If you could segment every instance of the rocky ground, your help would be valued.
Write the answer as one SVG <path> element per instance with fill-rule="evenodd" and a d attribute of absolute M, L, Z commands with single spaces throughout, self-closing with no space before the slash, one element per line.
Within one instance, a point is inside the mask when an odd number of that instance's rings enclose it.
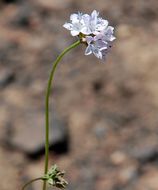
<path fill-rule="evenodd" d="M 21 185 L 30 179 L 43 175 L 44 157 L 44 98 L 46 85 L 52 62 L 61 51 L 75 40 L 62 26 L 69 18 L 70 14 L 77 11 L 89 12 L 96 9 L 116 27 L 116 40 L 112 51 L 108 56 L 106 64 L 102 64 L 93 56 L 84 56 L 84 47 L 78 47 L 65 57 L 57 70 L 52 98 L 53 102 L 51 106 L 52 121 L 50 139 L 51 148 L 50 163 L 56 163 L 63 169 L 67 171 L 66 177 L 69 182 L 68 190 L 98 190 L 158 190 L 158 89 L 157 85 L 158 77 L 158 67 L 157 63 L 158 57 L 158 3 L 154 0 L 135 0 L 127 2 L 126 0 L 99 0 L 95 1 L 85 0 L 76 1 L 70 0 L 0 0 L 0 145 L 0 190 L 20 189 Z M 36 183 L 27 189 L 34 190 L 41 189 L 41 183 Z"/>

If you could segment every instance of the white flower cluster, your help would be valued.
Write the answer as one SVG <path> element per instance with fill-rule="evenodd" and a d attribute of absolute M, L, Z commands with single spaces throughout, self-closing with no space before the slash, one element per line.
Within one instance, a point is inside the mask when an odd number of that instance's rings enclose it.
<path fill-rule="evenodd" d="M 90 55 L 92 52 L 97 58 L 101 59 L 105 58 L 106 55 L 112 43 L 115 39 L 114 34 L 113 36 L 114 30 L 114 28 L 113 27 L 108 25 L 108 21 L 103 19 L 100 16 L 99 18 L 99 14 L 95 9 L 91 14 L 91 15 L 79 13 L 77 14 L 72 14 L 70 17 L 70 19 L 71 23 L 66 23 L 62 26 L 65 28 L 69 30 L 70 30 L 72 36 L 79 36 L 80 40 L 88 45 L 85 51 L 85 55 Z"/>

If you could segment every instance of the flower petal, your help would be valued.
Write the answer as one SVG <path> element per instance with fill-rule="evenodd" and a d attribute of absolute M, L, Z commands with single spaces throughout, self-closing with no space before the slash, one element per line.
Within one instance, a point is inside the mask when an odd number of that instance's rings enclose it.
<path fill-rule="evenodd" d="M 93 52 L 93 53 L 97 58 L 102 59 L 102 55 L 101 51 L 100 51 L 97 49 L 96 48 Z"/>
<path fill-rule="evenodd" d="M 93 12 L 91 14 L 91 18 L 93 19 L 97 19 L 97 18 L 99 14 L 100 13 L 95 10 L 93 10 Z"/>
<path fill-rule="evenodd" d="M 91 34 L 91 30 L 87 27 L 83 27 L 81 30 L 81 33 L 86 34 L 84 35 L 88 35 Z"/>
<path fill-rule="evenodd" d="M 94 37 L 94 41 L 96 41 L 103 38 L 104 34 L 100 33 L 99 33 Z"/>
<path fill-rule="evenodd" d="M 71 34 L 72 36 L 76 36 L 79 35 L 79 31 L 73 30 L 71 30 Z"/>
<path fill-rule="evenodd" d="M 78 14 L 75 13 L 70 15 L 70 20 L 73 21 L 78 20 Z"/>
<path fill-rule="evenodd" d="M 85 51 L 85 55 L 89 55 L 93 52 L 92 51 L 90 44 L 86 49 Z"/>
<path fill-rule="evenodd" d="M 69 30 L 72 30 L 72 26 L 73 27 L 71 23 L 66 23 L 62 26 L 65 28 Z"/>
<path fill-rule="evenodd" d="M 102 19 L 101 23 L 103 23 L 101 24 L 105 26 L 103 27 L 107 27 L 109 23 L 107 20 Z"/>
<path fill-rule="evenodd" d="M 86 36 L 86 40 L 88 44 L 92 42 L 93 41 L 93 37 L 91 36 Z"/>
<path fill-rule="evenodd" d="M 106 40 L 111 41 L 111 42 L 115 40 L 116 39 L 113 35 L 114 27 L 110 26 L 109 25 L 105 31 L 105 36 Z"/>

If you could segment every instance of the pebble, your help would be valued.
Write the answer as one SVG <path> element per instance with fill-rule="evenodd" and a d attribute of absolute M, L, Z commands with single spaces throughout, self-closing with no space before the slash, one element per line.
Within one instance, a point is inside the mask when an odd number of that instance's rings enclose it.
<path fill-rule="evenodd" d="M 100 121 L 102 122 L 99 122 L 94 126 L 93 131 L 96 137 L 100 139 L 101 138 L 105 138 L 105 137 L 108 132 L 108 125 L 104 122 Z"/>
<path fill-rule="evenodd" d="M 121 183 L 122 184 L 126 184 L 133 180 L 137 178 L 138 172 L 137 167 L 130 165 L 132 166 L 127 166 L 127 167 L 121 170 L 120 171 L 119 175 L 119 179 Z"/>
<path fill-rule="evenodd" d="M 150 143 L 142 143 L 141 145 L 137 146 L 131 150 L 131 155 L 138 160 L 143 163 L 150 162 L 156 160 L 158 155 L 158 149 L 156 144 Z"/>
<path fill-rule="evenodd" d="M 44 113 L 36 110 L 32 110 L 34 111 L 26 111 L 28 112 L 18 116 L 20 117 L 20 118 L 12 123 L 12 133 L 8 139 L 9 143 L 9 145 L 21 151 L 27 155 L 33 157 L 37 157 L 42 154 L 44 153 L 45 141 L 45 136 L 44 117 Z M 68 132 L 67 128 L 66 123 L 64 120 L 60 119 L 56 116 L 53 116 L 52 123 L 50 127 L 50 139 L 49 137 L 50 148 L 55 145 L 55 151 L 60 153 L 66 149 L 68 140 Z M 63 146 L 65 146 L 65 149 L 63 149 Z"/>
<path fill-rule="evenodd" d="M 15 76 L 14 72 L 11 70 L 7 68 L 8 69 L 0 69 L 0 89 L 7 87 L 7 86 L 13 82 L 14 82 Z"/>
<path fill-rule="evenodd" d="M 113 152 L 111 156 L 110 156 L 112 163 L 116 165 L 120 165 L 124 163 L 127 159 L 127 157 L 123 152 L 119 151 L 115 151 L 114 154 Z"/>

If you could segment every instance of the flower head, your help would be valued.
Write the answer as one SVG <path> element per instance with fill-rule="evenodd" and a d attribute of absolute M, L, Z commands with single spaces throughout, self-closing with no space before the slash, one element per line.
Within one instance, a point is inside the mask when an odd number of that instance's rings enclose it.
<path fill-rule="evenodd" d="M 112 45 L 112 43 L 115 39 L 114 34 L 114 27 L 107 25 L 109 24 L 108 21 L 99 17 L 99 14 L 95 9 L 90 15 L 86 14 L 79 13 L 77 14 L 72 14 L 70 17 L 70 19 L 71 23 L 66 23 L 62 26 L 64 27 L 69 30 L 70 30 L 72 36 L 77 36 L 79 37 L 81 42 L 86 44 L 87 46 L 86 50 L 85 51 L 85 55 L 88 55 L 93 53 L 97 58 L 101 59 L 105 58 L 106 55 Z"/>

